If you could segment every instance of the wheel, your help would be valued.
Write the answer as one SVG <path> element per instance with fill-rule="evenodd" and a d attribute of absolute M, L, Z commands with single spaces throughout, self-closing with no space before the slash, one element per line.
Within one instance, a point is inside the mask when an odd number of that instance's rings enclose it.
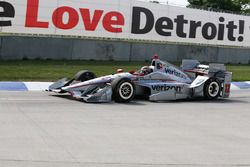
<path fill-rule="evenodd" d="M 211 78 L 205 82 L 204 89 L 204 95 L 205 99 L 212 100 L 217 99 L 219 97 L 221 90 L 221 85 L 219 81 L 215 78 Z"/>
<path fill-rule="evenodd" d="M 112 97 L 115 102 L 123 103 L 127 103 L 131 101 L 134 98 L 135 94 L 135 86 L 131 79 L 127 78 L 119 78 L 115 80 L 111 83 L 113 93 Z"/>
<path fill-rule="evenodd" d="M 81 70 L 83 71 L 79 71 L 75 76 L 74 79 L 77 81 L 81 81 L 82 82 L 90 80 L 96 78 L 96 75 L 93 73 L 86 70 Z"/>

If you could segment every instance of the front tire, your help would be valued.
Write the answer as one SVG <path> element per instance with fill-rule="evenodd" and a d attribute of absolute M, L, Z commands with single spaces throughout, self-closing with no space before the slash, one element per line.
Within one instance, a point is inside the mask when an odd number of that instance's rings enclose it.
<path fill-rule="evenodd" d="M 212 100 L 214 100 L 218 98 L 220 94 L 221 90 L 221 85 L 220 81 L 219 81 L 215 78 L 211 78 L 205 82 L 204 89 L 204 95 L 205 99 Z"/>
<path fill-rule="evenodd" d="M 78 81 L 82 82 L 90 80 L 96 78 L 96 75 L 92 72 L 85 70 L 81 70 L 83 71 L 80 71 L 76 74 L 74 78 L 76 80 L 74 81 Z"/>
<path fill-rule="evenodd" d="M 129 102 L 134 98 L 135 94 L 135 86 L 131 79 L 127 78 L 119 78 L 115 80 L 111 83 L 113 93 L 112 97 L 115 102 L 122 103 L 127 103 Z"/>

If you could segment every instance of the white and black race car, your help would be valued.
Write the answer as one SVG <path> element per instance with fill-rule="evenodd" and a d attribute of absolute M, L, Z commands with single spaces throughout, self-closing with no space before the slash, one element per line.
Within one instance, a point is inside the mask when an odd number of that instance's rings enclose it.
<path fill-rule="evenodd" d="M 121 69 L 115 74 L 99 77 L 97 78 L 95 74 L 89 71 L 84 70 L 77 73 L 73 79 L 69 80 L 65 78 L 49 86 L 48 91 L 51 91 L 59 93 L 70 93 L 74 98 L 82 100 L 86 102 L 111 102 L 111 101 L 127 103 L 137 97 L 143 97 L 151 101 L 159 101 L 183 99 L 198 97 L 203 97 L 206 99 L 213 100 L 219 98 L 228 98 L 230 94 L 230 89 L 232 74 L 231 72 L 227 72 L 225 66 L 222 64 L 217 64 L 201 65 L 197 60 L 183 60 L 180 68 L 167 62 L 161 61 L 157 55 L 153 58 L 151 65 L 142 67 L 138 72 L 124 72 Z"/>

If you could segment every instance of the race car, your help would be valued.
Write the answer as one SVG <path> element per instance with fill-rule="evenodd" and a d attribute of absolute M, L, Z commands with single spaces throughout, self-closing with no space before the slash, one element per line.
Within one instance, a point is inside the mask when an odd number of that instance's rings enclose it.
<path fill-rule="evenodd" d="M 228 98 L 230 94 L 230 88 L 232 76 L 232 73 L 227 71 L 223 64 L 216 64 L 202 65 L 198 60 L 183 60 L 180 68 L 168 62 L 160 60 L 158 55 L 155 55 L 152 60 L 151 65 L 142 67 L 139 71 L 123 72 L 122 68 L 117 70 L 116 74 L 98 77 L 92 72 L 85 70 L 78 72 L 73 79 L 69 80 L 64 78 L 49 86 L 48 91 L 51 91 L 59 93 L 70 93 L 75 98 L 87 102 L 97 103 L 98 102 L 109 102 L 113 101 L 121 103 L 127 103 L 138 97 L 147 99 L 150 101 L 165 101 L 201 97 L 209 100 L 213 100 L 219 98 Z"/>

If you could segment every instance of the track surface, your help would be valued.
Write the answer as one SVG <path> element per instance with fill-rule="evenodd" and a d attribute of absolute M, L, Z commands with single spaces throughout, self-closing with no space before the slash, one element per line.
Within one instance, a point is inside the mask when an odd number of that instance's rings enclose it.
<path fill-rule="evenodd" d="M 154 103 L 143 101 L 139 101 L 129 104 L 88 104 L 72 100 L 65 96 L 56 96 L 43 92 L 0 92 L 0 167 L 142 167 L 173 166 L 183 167 L 195 166 L 199 167 L 206 166 L 250 166 L 250 90 L 245 91 L 234 91 L 231 99 L 214 101 L 183 101 L 159 103 Z"/>

